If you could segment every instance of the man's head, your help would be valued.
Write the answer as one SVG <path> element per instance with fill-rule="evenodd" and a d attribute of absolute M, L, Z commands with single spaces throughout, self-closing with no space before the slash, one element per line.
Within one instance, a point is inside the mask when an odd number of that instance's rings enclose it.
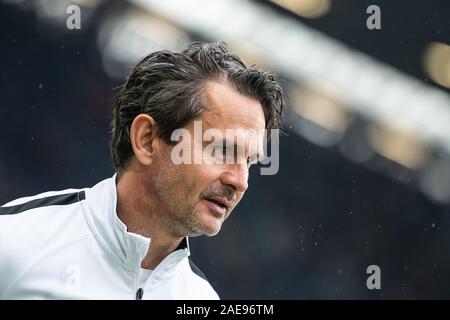
<path fill-rule="evenodd" d="M 260 151 L 260 137 L 248 133 L 252 131 L 280 128 L 281 114 L 285 103 L 283 90 L 270 73 L 257 69 L 247 68 L 241 60 L 222 45 L 196 42 L 190 45 L 183 52 L 159 51 L 148 55 L 135 66 L 118 95 L 114 108 L 112 127 L 112 151 L 114 166 L 120 175 L 128 170 L 140 171 L 140 180 L 135 182 L 144 186 L 146 194 L 163 213 L 160 218 L 166 223 L 165 228 L 177 236 L 214 235 L 219 232 L 221 225 L 241 198 L 247 188 L 248 170 L 248 160 Z M 205 142 L 195 138 L 195 121 L 201 121 L 203 131 L 214 129 L 226 137 L 226 129 L 235 130 L 238 141 L 245 142 L 239 145 L 236 140 L 228 141 L 244 152 L 234 152 L 235 162 L 209 164 L 204 161 L 182 164 L 174 163 L 172 155 L 177 142 L 170 138 L 176 129 L 183 128 L 192 133 L 191 150 L 194 159 L 199 156 L 194 152 L 194 148 L 205 148 Z M 225 156 L 215 150 L 211 155 L 215 158 Z"/>

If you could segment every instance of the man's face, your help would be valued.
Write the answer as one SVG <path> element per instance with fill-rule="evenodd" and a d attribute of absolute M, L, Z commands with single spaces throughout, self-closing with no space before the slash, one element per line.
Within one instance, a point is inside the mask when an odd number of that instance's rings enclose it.
<path fill-rule="evenodd" d="M 222 224 L 228 217 L 233 209 L 242 198 L 248 186 L 248 160 L 261 153 L 262 138 L 259 134 L 255 136 L 250 132 L 261 132 L 265 127 L 264 113 L 261 105 L 257 100 L 240 94 L 230 84 L 217 82 L 210 82 L 206 86 L 202 96 L 206 109 L 196 121 L 201 121 L 202 130 L 215 129 L 220 132 L 224 140 L 231 144 L 234 154 L 233 163 L 206 163 L 203 157 L 201 163 L 195 162 L 191 164 L 175 164 L 171 155 L 174 146 L 164 145 L 162 149 L 161 158 L 155 163 L 157 172 L 154 177 L 153 184 L 154 190 L 168 214 L 167 219 L 168 226 L 176 236 L 216 235 L 220 230 Z M 190 147 L 193 159 L 197 157 L 194 151 L 195 146 L 202 151 L 212 141 L 201 141 L 194 133 L 194 120 L 185 127 L 190 133 L 191 139 Z M 212 156 L 216 159 L 227 156 L 221 148 L 223 155 L 212 151 Z M 235 138 L 228 139 L 226 129 L 232 129 Z"/>

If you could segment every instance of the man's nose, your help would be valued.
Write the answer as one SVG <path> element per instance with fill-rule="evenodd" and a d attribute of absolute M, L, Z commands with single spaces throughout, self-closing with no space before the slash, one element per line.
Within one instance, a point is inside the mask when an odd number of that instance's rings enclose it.
<path fill-rule="evenodd" d="M 221 178 L 223 185 L 228 185 L 234 188 L 238 192 L 245 192 L 248 187 L 248 169 L 247 165 L 243 164 L 231 164 L 226 166 L 226 170 L 223 173 Z"/>

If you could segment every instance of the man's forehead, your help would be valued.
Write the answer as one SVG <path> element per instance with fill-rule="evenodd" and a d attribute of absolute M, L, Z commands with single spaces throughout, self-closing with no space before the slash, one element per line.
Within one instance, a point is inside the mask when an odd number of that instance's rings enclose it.
<path fill-rule="evenodd" d="M 231 84 L 224 82 L 214 82 L 207 83 L 203 92 L 202 99 L 205 109 L 202 115 L 202 119 L 206 128 L 210 128 L 225 129 L 223 128 L 235 129 L 239 128 L 246 129 L 265 129 L 265 123 L 264 115 L 261 104 L 256 99 L 240 94 Z"/>

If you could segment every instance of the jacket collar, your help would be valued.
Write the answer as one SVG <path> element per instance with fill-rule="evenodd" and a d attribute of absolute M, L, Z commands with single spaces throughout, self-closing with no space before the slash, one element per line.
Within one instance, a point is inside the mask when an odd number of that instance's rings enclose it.
<path fill-rule="evenodd" d="M 118 218 L 116 209 L 117 205 L 116 173 L 114 176 L 100 182 L 92 188 L 85 190 L 86 201 L 82 202 L 83 209 L 87 222 L 95 237 L 110 256 L 124 264 L 127 269 L 134 270 L 140 267 L 141 262 L 147 253 L 152 239 L 127 231 L 127 226 Z M 163 264 L 166 260 L 170 260 L 170 264 L 174 266 L 190 255 L 190 251 L 188 238 L 186 236 L 176 249 L 160 263 Z"/>

